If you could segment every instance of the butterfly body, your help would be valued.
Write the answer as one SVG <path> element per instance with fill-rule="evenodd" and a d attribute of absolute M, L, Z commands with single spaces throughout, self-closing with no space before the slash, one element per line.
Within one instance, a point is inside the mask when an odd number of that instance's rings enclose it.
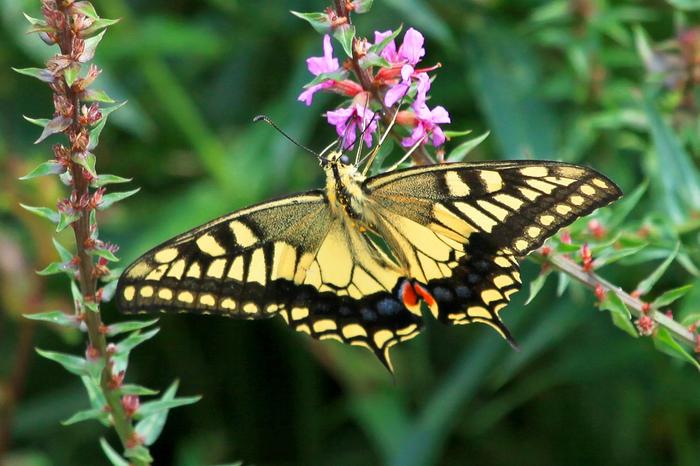
<path fill-rule="evenodd" d="M 172 239 L 145 254 L 126 269 L 117 288 L 117 304 L 123 312 L 179 311 L 253 319 L 280 315 L 294 329 L 320 339 L 334 339 L 348 344 L 367 347 L 390 369 L 389 348 L 418 334 L 423 326 L 421 303 L 425 304 L 435 318 L 446 324 L 486 323 L 513 342 L 498 314 L 520 287 L 519 260 L 562 227 L 621 196 L 619 190 L 610 180 L 588 168 L 556 162 L 516 161 L 447 164 L 403 169 L 365 178 L 354 165 L 344 162 L 339 153 L 331 153 L 321 164 L 326 175 L 326 188 L 264 203 L 227 215 Z"/>

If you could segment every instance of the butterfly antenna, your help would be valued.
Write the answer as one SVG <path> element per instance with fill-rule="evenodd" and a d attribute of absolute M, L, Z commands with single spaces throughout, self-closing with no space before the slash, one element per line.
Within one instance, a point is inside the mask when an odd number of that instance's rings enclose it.
<path fill-rule="evenodd" d="M 263 121 L 275 129 L 287 139 L 298 147 L 312 154 L 316 157 L 321 160 L 326 160 L 322 155 L 302 144 L 297 141 L 290 136 L 271 120 L 268 116 L 264 115 L 258 115 L 253 118 L 253 122 Z"/>

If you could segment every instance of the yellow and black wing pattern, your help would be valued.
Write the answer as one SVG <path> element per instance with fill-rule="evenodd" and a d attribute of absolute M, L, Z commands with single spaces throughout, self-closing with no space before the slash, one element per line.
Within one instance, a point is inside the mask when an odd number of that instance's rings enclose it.
<path fill-rule="evenodd" d="M 541 161 L 505 161 L 442 165 L 404 169 L 367 179 L 364 188 L 384 221 L 377 224 L 380 232 L 408 265 L 412 279 L 418 281 L 427 299 L 423 299 L 440 321 L 451 324 L 488 323 L 513 344 L 513 340 L 498 314 L 521 285 L 518 259 L 542 245 L 545 240 L 563 227 L 620 197 L 622 193 L 613 182 L 592 169 L 564 163 Z"/>
<path fill-rule="evenodd" d="M 589 168 L 555 162 L 517 161 L 438 165 L 400 170 L 369 178 L 360 185 L 362 202 L 360 221 L 335 209 L 328 191 L 319 190 L 267 202 L 228 215 L 171 239 L 143 255 L 123 272 L 116 291 L 117 306 L 124 312 L 191 312 L 257 320 L 279 314 L 292 328 L 318 339 L 330 339 L 370 349 L 390 371 L 389 348 L 416 335 L 422 330 L 421 303 L 425 303 L 435 317 L 447 324 L 488 323 L 512 343 L 513 339 L 497 314 L 520 287 L 519 260 L 562 227 L 621 196 L 613 182 Z"/>
<path fill-rule="evenodd" d="M 406 310 L 395 289 L 403 272 L 379 247 L 355 230 L 348 230 L 337 216 L 333 215 L 324 192 L 316 191 L 264 203 L 220 218 L 172 239 L 149 251 L 127 268 L 121 276 L 116 293 L 117 306 L 125 313 L 172 312 L 214 314 L 243 319 L 259 319 L 280 315 L 292 328 L 318 339 L 334 339 L 344 343 L 369 348 L 390 369 L 389 348 L 398 342 L 418 335 L 422 319 Z"/>

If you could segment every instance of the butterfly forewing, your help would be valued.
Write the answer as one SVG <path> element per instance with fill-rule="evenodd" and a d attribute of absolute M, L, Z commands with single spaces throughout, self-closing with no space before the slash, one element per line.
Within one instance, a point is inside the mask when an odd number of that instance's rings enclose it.
<path fill-rule="evenodd" d="M 423 282 L 435 301 L 430 310 L 443 322 L 457 324 L 480 322 L 490 324 L 510 340 L 508 332 L 497 314 L 520 287 L 518 258 L 541 246 L 544 240 L 564 226 L 619 197 L 621 192 L 610 180 L 587 168 L 563 163 L 528 161 L 510 162 L 506 161 L 468 164 L 451 164 L 407 169 L 371 178 L 366 182 L 365 187 L 377 210 L 383 213 L 385 235 L 404 238 L 392 244 L 405 250 L 415 276 L 426 277 Z M 443 246 L 429 248 L 420 245 L 437 241 Z M 450 246 L 454 254 L 445 254 L 445 246 Z"/>

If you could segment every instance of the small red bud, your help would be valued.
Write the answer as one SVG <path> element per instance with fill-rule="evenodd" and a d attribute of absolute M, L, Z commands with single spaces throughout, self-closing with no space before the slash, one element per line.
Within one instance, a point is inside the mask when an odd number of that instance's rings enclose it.
<path fill-rule="evenodd" d="M 641 290 L 633 290 L 630 294 L 630 296 L 636 299 L 638 299 L 640 298 L 642 294 Z"/>
<path fill-rule="evenodd" d="M 641 308 L 642 312 L 646 315 L 651 311 L 651 304 L 647 302 L 643 302 Z"/>
<path fill-rule="evenodd" d="M 139 409 L 140 405 L 140 401 L 138 395 L 124 395 L 121 399 L 121 404 L 124 410 L 127 417 L 132 417 L 137 410 Z"/>
<path fill-rule="evenodd" d="M 595 293 L 596 299 L 601 303 L 604 299 L 606 294 L 604 289 L 601 283 L 596 283 L 595 289 Z"/>
<path fill-rule="evenodd" d="M 106 347 L 106 351 L 108 355 L 112 355 L 116 353 L 117 351 L 117 346 L 113 343 L 109 343 Z"/>
<path fill-rule="evenodd" d="M 602 239 L 606 234 L 607 232 L 598 219 L 592 219 L 588 224 L 588 229 L 593 236 L 597 239 Z"/>
<path fill-rule="evenodd" d="M 560 233 L 560 238 L 561 242 L 567 244 L 571 244 L 572 242 L 571 236 L 568 230 L 565 230 Z"/>
<path fill-rule="evenodd" d="M 643 315 L 637 320 L 636 325 L 640 335 L 644 336 L 648 336 L 652 335 L 655 329 L 656 324 L 652 318 L 647 315 Z"/>
<path fill-rule="evenodd" d="M 580 253 L 582 260 L 582 266 L 584 271 L 590 273 L 593 269 L 593 260 L 591 251 L 587 243 L 585 243 L 581 246 Z"/>
<path fill-rule="evenodd" d="M 86 350 L 86 357 L 89 361 L 93 361 L 97 360 L 100 356 L 99 352 L 92 344 L 88 344 L 88 346 Z"/>
<path fill-rule="evenodd" d="M 666 316 L 671 319 L 675 319 L 674 318 L 673 312 L 669 309 L 670 310 L 666 310 L 665 313 Z"/>

